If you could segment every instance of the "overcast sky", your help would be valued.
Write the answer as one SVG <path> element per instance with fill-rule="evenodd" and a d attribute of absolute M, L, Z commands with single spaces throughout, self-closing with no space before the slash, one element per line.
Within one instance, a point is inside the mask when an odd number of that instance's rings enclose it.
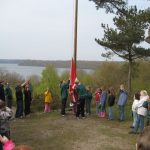
<path fill-rule="evenodd" d="M 0 0 L 0 59 L 29 59 L 52 60 L 70 60 L 73 54 L 73 47 L 74 25 L 74 0 Z M 102 47 L 97 44 L 94 40 L 96 38 L 103 38 L 103 31 L 101 27 L 101 23 L 107 23 L 112 26 L 112 15 L 106 14 L 104 10 L 96 10 L 94 2 L 89 2 L 89 0 L 79 0 L 78 33 L 78 47 L 77 58 L 80 60 L 106 60 L 100 56 L 103 51 L 104 51 Z M 140 7 L 150 6 L 150 2 L 145 1 L 141 0 L 135 0 Z M 113 60 L 121 60 L 114 56 Z"/>

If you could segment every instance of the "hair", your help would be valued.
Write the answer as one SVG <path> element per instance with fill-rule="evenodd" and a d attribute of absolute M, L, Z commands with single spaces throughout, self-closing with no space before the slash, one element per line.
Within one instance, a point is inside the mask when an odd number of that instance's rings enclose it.
<path fill-rule="evenodd" d="M 137 150 L 150 150 L 150 141 L 149 143 L 150 139 L 150 126 L 149 126 L 145 127 L 145 128 L 143 132 L 140 136 L 137 142 Z"/>
<path fill-rule="evenodd" d="M 115 95 L 115 92 L 113 87 L 111 87 L 110 86 L 109 91 L 111 95 Z"/>
<path fill-rule="evenodd" d="M 32 150 L 32 148 L 30 146 L 26 145 L 18 145 L 20 146 L 16 146 L 13 150 Z"/>
<path fill-rule="evenodd" d="M 134 98 L 137 100 L 140 100 L 140 92 L 139 91 L 134 94 Z"/>
<path fill-rule="evenodd" d="M 140 94 L 143 96 L 147 96 L 148 95 L 146 90 L 141 90 Z"/>

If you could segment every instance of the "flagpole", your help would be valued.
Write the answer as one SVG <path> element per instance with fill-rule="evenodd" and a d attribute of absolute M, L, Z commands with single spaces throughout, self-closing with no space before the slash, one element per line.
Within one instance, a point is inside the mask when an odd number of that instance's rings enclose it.
<path fill-rule="evenodd" d="M 75 0 L 75 19 L 74 32 L 74 57 L 75 67 L 75 71 L 77 67 L 77 30 L 78 16 L 78 0 Z"/>

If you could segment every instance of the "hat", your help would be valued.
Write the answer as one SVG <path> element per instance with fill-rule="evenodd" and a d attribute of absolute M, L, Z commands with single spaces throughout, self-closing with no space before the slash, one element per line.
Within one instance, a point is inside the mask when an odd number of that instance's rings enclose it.
<path fill-rule="evenodd" d="M 75 82 L 75 83 L 79 83 L 79 81 L 76 77 Z"/>

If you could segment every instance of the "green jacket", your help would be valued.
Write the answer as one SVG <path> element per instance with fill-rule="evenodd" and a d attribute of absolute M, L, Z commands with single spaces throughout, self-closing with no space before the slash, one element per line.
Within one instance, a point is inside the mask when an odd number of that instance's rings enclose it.
<path fill-rule="evenodd" d="M 84 85 L 80 84 L 79 84 L 76 89 L 79 97 L 79 100 L 82 100 L 86 98 L 86 90 Z"/>
<path fill-rule="evenodd" d="M 67 83 L 64 83 L 60 85 L 61 91 L 61 100 L 63 100 L 67 99 L 68 95 L 69 84 L 69 80 Z"/>
<path fill-rule="evenodd" d="M 86 91 L 86 100 L 91 101 L 92 99 L 92 93 L 90 91 Z"/>
<path fill-rule="evenodd" d="M 147 118 L 150 119 L 150 102 L 146 101 L 143 103 L 143 107 L 146 108 L 147 108 Z"/>

